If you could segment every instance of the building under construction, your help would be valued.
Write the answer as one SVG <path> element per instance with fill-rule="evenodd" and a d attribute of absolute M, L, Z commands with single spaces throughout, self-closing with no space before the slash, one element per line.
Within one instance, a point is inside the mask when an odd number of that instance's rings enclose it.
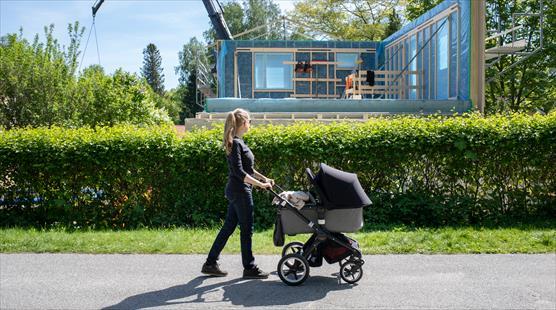
<path fill-rule="evenodd" d="M 485 6 L 484 1 L 462 0 L 446 0 L 404 27 L 381 42 L 258 40 L 220 40 L 217 45 L 217 68 L 216 96 L 205 100 L 205 111 L 197 115 L 197 119 L 221 119 L 225 113 L 239 107 L 251 111 L 255 119 L 330 119 L 353 118 L 366 119 L 370 114 L 431 113 L 454 114 L 473 110 L 484 111 L 484 67 L 500 59 L 502 55 L 513 53 L 531 54 L 525 41 L 517 38 L 515 33 L 524 30 L 519 27 L 495 34 L 486 40 L 495 39 L 511 32 L 512 40 L 485 51 Z M 542 45 L 542 7 L 540 32 Z"/>

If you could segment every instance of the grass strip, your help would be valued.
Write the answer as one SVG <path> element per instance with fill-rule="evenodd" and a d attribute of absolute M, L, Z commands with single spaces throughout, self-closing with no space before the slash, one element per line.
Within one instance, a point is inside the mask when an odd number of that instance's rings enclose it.
<path fill-rule="evenodd" d="M 171 229 L 141 229 L 125 231 L 101 231 L 89 230 L 67 231 L 63 229 L 49 229 L 45 230 L 16 228 L 0 229 L 0 253 L 11 253 L 33 252 L 38 253 L 146 253 L 185 254 L 207 254 L 218 231 L 217 229 L 175 228 Z M 394 229 L 382 231 L 370 231 L 347 234 L 357 240 L 365 254 L 408 254 L 412 253 L 433 254 L 480 253 L 547 253 L 556 252 L 556 228 L 469 228 L 446 228 Z M 272 240 L 272 229 L 253 233 L 253 249 L 256 254 L 278 254 L 282 249 L 274 246 Z M 239 228 L 228 241 L 223 253 L 232 254 L 240 253 Z M 296 236 L 287 236 L 286 241 L 306 241 L 310 235 L 298 235 Z"/>

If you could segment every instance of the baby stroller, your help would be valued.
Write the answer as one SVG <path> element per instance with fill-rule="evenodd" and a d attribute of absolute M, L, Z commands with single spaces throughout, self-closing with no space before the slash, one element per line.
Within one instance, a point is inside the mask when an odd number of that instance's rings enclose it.
<path fill-rule="evenodd" d="M 309 276 L 310 267 L 318 267 L 322 265 L 323 257 L 329 264 L 340 263 L 340 277 L 346 282 L 352 284 L 358 282 L 363 276 L 363 263 L 362 254 L 356 241 L 342 234 L 357 231 L 363 227 L 363 207 L 371 205 L 371 201 L 365 193 L 359 182 L 356 174 L 345 172 L 321 163 L 319 171 L 315 177 L 308 167 L 306 173 L 314 191 L 309 191 L 310 201 L 304 207 L 298 210 L 286 199 L 277 194 L 274 190 L 270 190 L 279 200 L 277 208 L 277 219 L 274 233 L 291 235 L 311 233 L 311 236 L 306 243 L 292 242 L 285 245 L 282 251 L 282 257 L 278 263 L 277 272 L 281 280 L 287 285 L 294 286 L 302 284 Z"/>

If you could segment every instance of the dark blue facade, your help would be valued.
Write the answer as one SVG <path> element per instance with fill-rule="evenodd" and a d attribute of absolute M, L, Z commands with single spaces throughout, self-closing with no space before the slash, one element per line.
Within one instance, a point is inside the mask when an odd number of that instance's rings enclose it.
<path fill-rule="evenodd" d="M 354 68 L 341 68 L 334 64 L 319 64 L 319 62 L 335 62 L 334 56 L 345 48 L 346 53 L 355 53 L 354 50 L 362 50 L 358 55 L 363 62 L 354 69 L 363 70 L 374 70 L 376 66 L 376 50 L 379 46 L 379 42 L 339 41 L 280 41 L 258 40 L 234 40 L 232 41 L 221 41 L 217 64 L 218 76 L 218 97 L 265 98 L 289 98 L 294 92 L 300 96 L 330 98 L 334 96 L 339 98 L 345 87 L 345 77 L 351 73 Z M 292 91 L 282 90 L 271 90 L 267 91 L 258 89 L 254 91 L 254 52 L 245 51 L 246 48 L 266 48 L 279 53 L 281 49 L 294 55 L 293 62 L 306 61 L 311 62 L 313 73 L 294 73 L 294 78 L 307 78 L 311 77 L 312 81 L 293 81 Z M 234 65 L 237 60 L 237 78 L 235 74 Z M 328 78 L 340 79 L 336 82 L 325 80 Z M 239 85 L 238 89 L 234 92 L 235 85 Z M 322 79 L 326 81 L 317 80 Z"/>

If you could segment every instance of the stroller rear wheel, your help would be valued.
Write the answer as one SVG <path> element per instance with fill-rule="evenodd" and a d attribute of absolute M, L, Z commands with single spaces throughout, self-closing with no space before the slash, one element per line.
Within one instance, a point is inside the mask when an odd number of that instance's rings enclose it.
<path fill-rule="evenodd" d="M 350 258 L 343 262 L 340 267 L 340 275 L 343 280 L 348 283 L 353 284 L 357 282 L 361 279 L 363 275 L 363 271 L 362 266 L 364 264 L 363 260 L 356 258 Z"/>
<path fill-rule="evenodd" d="M 283 247 L 282 253 L 282 257 L 288 254 L 301 252 L 300 251 L 303 249 L 304 244 L 300 242 L 295 241 L 287 244 Z"/>
<path fill-rule="evenodd" d="M 287 254 L 279 260 L 277 272 L 281 280 L 286 284 L 290 286 L 296 286 L 302 284 L 309 276 L 310 267 L 306 259 L 301 255 L 297 253 Z"/>

